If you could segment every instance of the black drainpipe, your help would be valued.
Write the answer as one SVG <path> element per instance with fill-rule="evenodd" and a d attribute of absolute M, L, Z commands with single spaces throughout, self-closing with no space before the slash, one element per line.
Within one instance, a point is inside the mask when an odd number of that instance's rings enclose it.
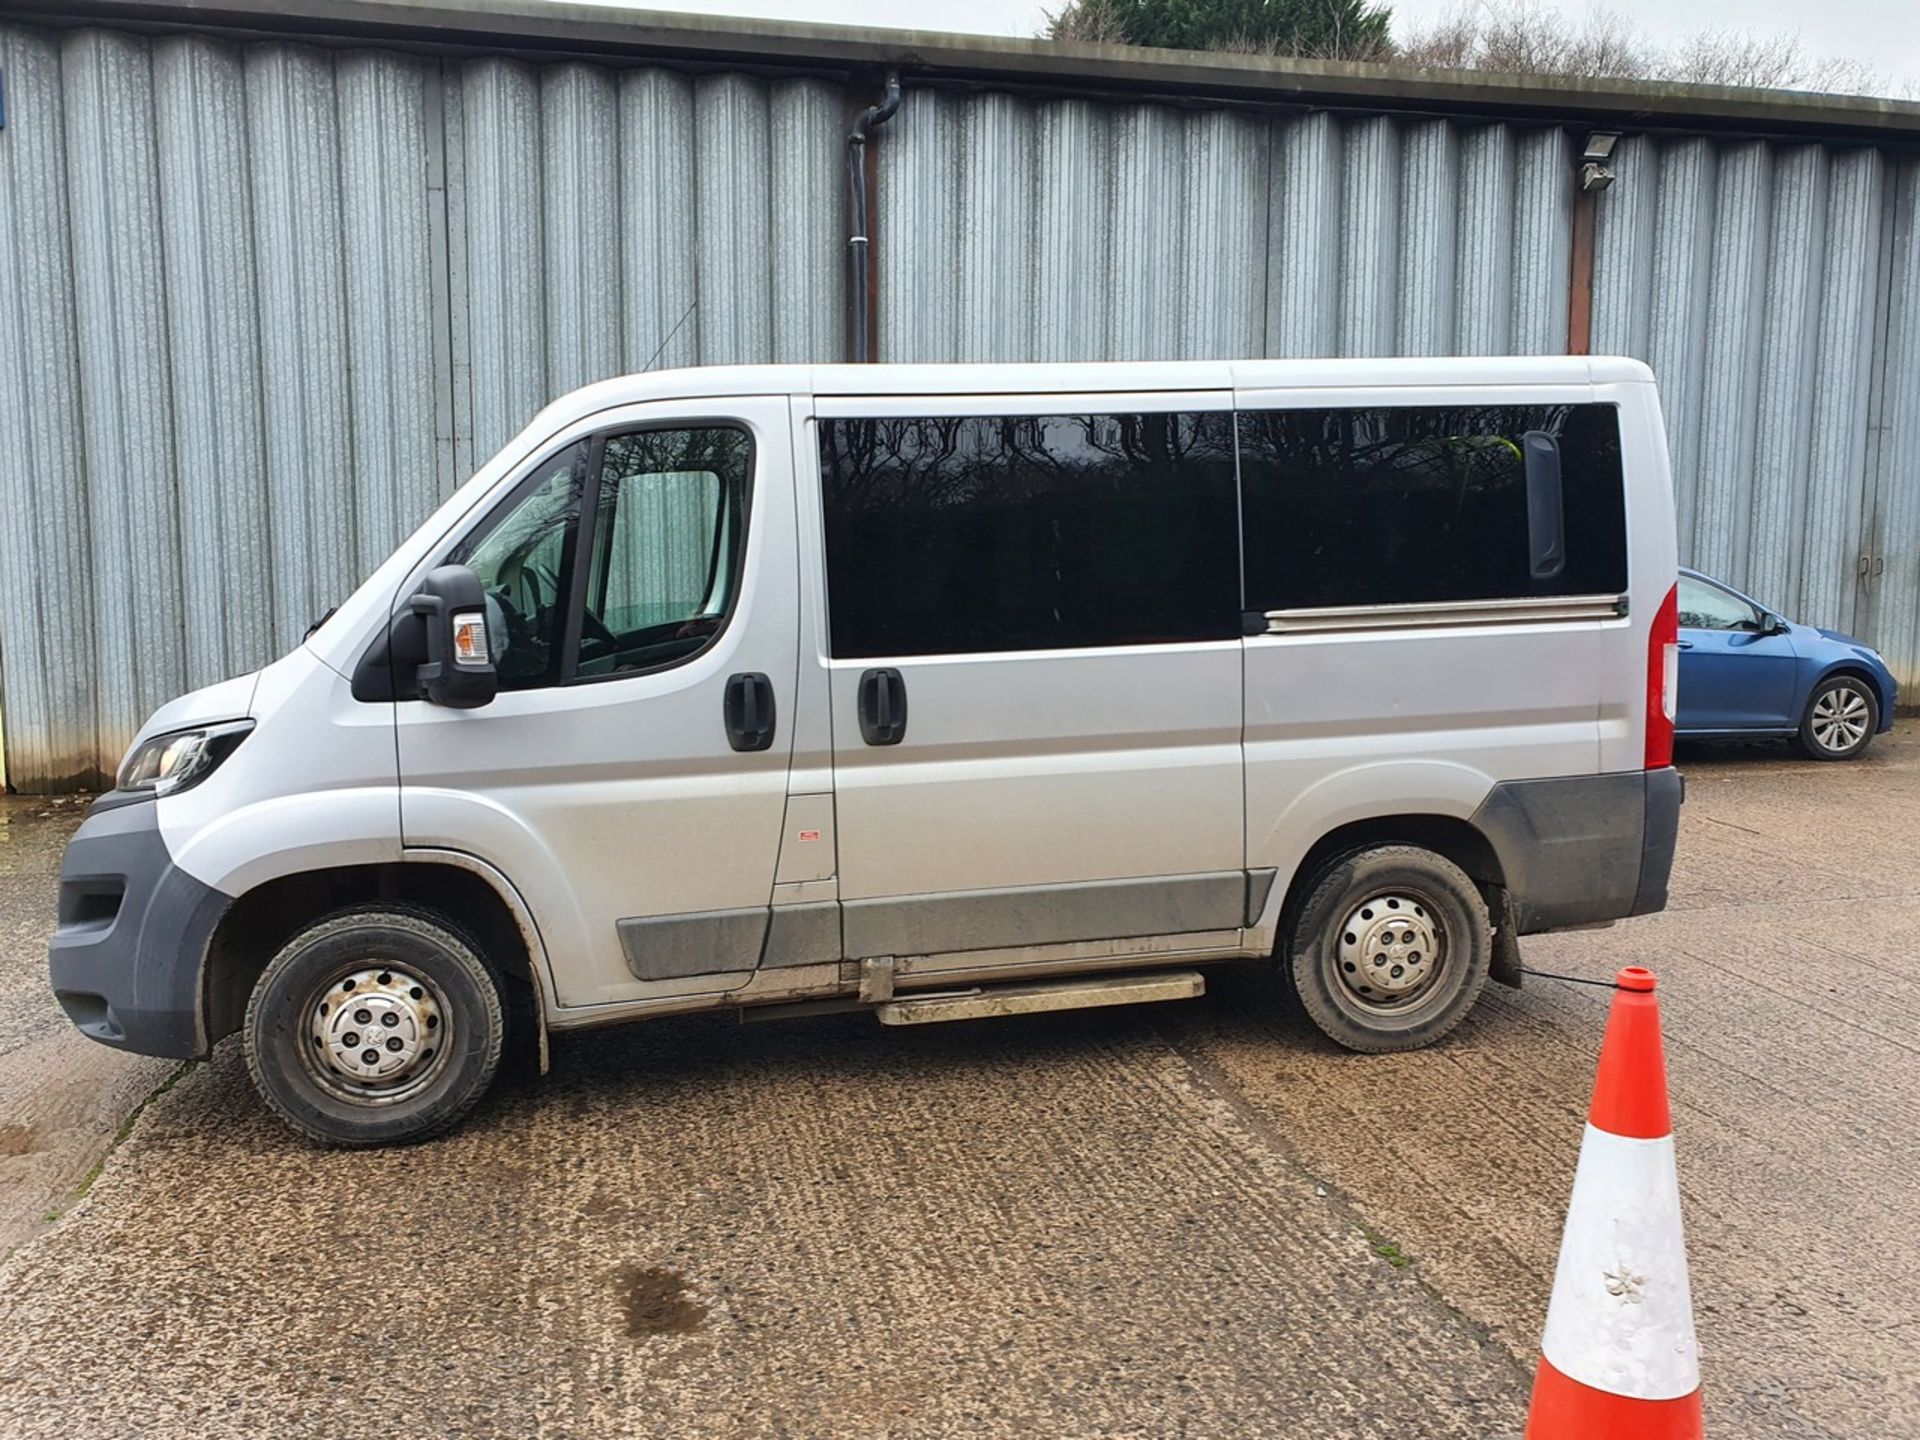
<path fill-rule="evenodd" d="M 886 122 L 897 111 L 902 97 L 898 71 L 887 73 L 882 101 L 864 110 L 856 119 L 846 144 L 851 203 L 849 247 L 849 277 L 852 323 L 852 359 L 859 364 L 872 359 L 869 308 L 870 258 L 866 155 L 868 132 Z"/>

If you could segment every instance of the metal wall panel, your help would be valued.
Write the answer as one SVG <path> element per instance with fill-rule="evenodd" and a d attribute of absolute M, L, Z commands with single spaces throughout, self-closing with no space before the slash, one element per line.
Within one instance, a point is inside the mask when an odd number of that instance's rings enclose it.
<path fill-rule="evenodd" d="M 879 359 L 897 361 L 1212 358 L 1260 353 L 1266 295 L 1268 119 L 1243 113 L 909 89 L 899 113 L 874 142 L 882 148 L 875 245 L 879 292 Z"/>
<path fill-rule="evenodd" d="M 185 687 L 184 614 L 164 288 L 159 249 L 151 239 L 162 231 L 151 68 L 146 43 L 128 36 L 99 32 L 76 35 L 63 50 L 64 114 L 68 141 L 69 220 L 80 361 L 81 434 L 86 450 L 85 478 L 90 490 L 90 565 L 65 579 L 69 591 L 89 576 L 96 647 L 96 706 L 103 737 L 128 736 L 149 711 Z"/>
<path fill-rule="evenodd" d="M 1884 254 L 1890 218 L 1887 158 L 1871 148 L 1750 141 L 1630 137 L 1616 150 L 1616 183 L 1599 197 L 1593 348 L 1647 359 L 1661 384 L 1672 456 L 1682 558 L 1806 622 L 1852 631 L 1902 657 L 1895 672 L 1909 685 L 1916 679 L 1908 625 L 1920 579 L 1914 568 L 1861 575 L 1880 494 L 1902 478 L 1897 466 L 1869 467 L 1869 440 L 1883 433 L 1899 403 L 1898 356 L 1888 361 L 1888 293 L 1914 284 L 1912 254 Z M 1899 593 L 1880 623 L 1871 603 L 1879 592 Z M 1877 383 L 1882 363 L 1892 384 Z"/>
<path fill-rule="evenodd" d="M 1270 209 L 1265 354 L 1282 356 L 1557 353 L 1565 349 L 1571 200 L 1569 140 L 1560 128 L 1370 117 L 1353 119 L 1323 113 L 1273 122 L 1271 174 L 1265 186 Z"/>
<path fill-rule="evenodd" d="M 12 781 L 36 789 L 99 778 L 149 709 L 172 694 L 271 659 L 555 393 L 647 365 L 838 359 L 844 346 L 844 90 L 830 80 L 353 50 L 0 26 L 10 105 L 0 150 L 0 578 L 0 688 Z M 911 83 L 899 115 L 876 134 L 875 257 L 882 359 L 985 360 L 1555 352 L 1565 349 L 1576 127 L 1028 96 Z M 1883 647 L 1906 683 L 1920 673 L 1920 362 L 1920 265 L 1915 160 L 1863 147 L 1628 135 L 1616 152 L 1617 183 L 1599 197 L 1593 345 L 1653 363 L 1667 402 L 1683 554 L 1810 621 L 1857 629 Z"/>
<path fill-rule="evenodd" d="M 0 691 L 11 783 L 29 788 L 99 782 L 144 716 L 168 697 L 269 661 L 363 577 L 460 480 L 558 392 L 655 364 L 839 359 L 842 347 L 840 89 L 825 81 L 473 60 L 6 26 L 0 32 L 10 105 L 0 144 L 0 426 L 16 441 L 0 461 Z"/>
<path fill-rule="evenodd" d="M 620 179 L 623 370 L 639 371 L 655 363 L 666 368 L 696 364 L 699 351 L 698 328 L 690 323 L 698 288 L 691 258 L 696 252 L 696 207 L 690 202 L 694 192 L 693 90 L 691 78 L 668 71 L 640 69 L 620 76 Z"/>
<path fill-rule="evenodd" d="M 695 253 L 698 306 L 694 319 L 700 343 L 700 364 L 732 364 L 767 360 L 772 354 L 771 252 L 773 243 L 769 167 L 771 115 L 765 85 L 743 75 L 710 75 L 697 78 L 694 91 L 695 183 L 692 200 L 698 218 Z"/>
<path fill-rule="evenodd" d="M 447 383 L 444 363 L 436 353 L 435 278 L 431 238 L 429 91 L 439 84 L 438 66 L 384 53 L 348 53 L 336 61 L 344 242 L 351 446 L 350 475 L 354 507 L 353 544 L 346 570 L 351 585 L 371 572 L 452 487 L 431 422 Z M 331 604 L 346 592 L 317 597 Z"/>
<path fill-rule="evenodd" d="M 811 79 L 782 81 L 769 87 L 769 206 L 772 229 L 769 283 L 772 312 L 772 344 L 768 359 L 785 364 L 843 359 L 844 306 L 843 133 L 845 126 L 840 88 Z"/>
<path fill-rule="evenodd" d="M 538 71 L 519 62 L 489 59 L 463 65 L 459 79 L 463 153 L 464 232 L 450 241 L 465 248 L 465 293 L 454 298 L 467 317 L 470 362 L 468 426 L 472 436 L 472 463 L 477 464 L 498 450 L 551 397 L 546 376 L 546 262 L 542 205 L 544 160 Z"/>
<path fill-rule="evenodd" d="M 1877 501 L 1867 584 L 1872 614 L 1866 627 L 1905 686 L 1920 684 L 1920 462 L 1920 301 L 1920 158 L 1910 155 L 1887 167 L 1885 184 L 1890 196 L 1886 228 L 1885 320 L 1882 325 L 1881 377 L 1875 388 L 1875 423 L 1870 430 L 1868 456 L 1869 487 Z"/>
<path fill-rule="evenodd" d="M 352 427 L 348 393 L 347 292 L 337 119 L 332 54 L 298 47 L 252 48 L 246 58 L 250 156 L 264 389 L 273 632 L 277 648 L 284 649 L 356 581 Z"/>
<path fill-rule="evenodd" d="M 206 39 L 183 37 L 158 42 L 153 51 L 159 168 L 171 180 L 161 188 L 161 230 L 183 570 L 187 684 L 199 687 L 243 670 L 273 645 L 272 614 L 260 598 L 268 592 L 265 463 L 257 299 L 248 182 L 245 78 L 239 51 Z"/>
<path fill-rule="evenodd" d="M 1112 176 L 1107 166 L 1091 161 L 1102 152 L 1109 115 L 1106 106 L 1078 100 L 1054 102 L 1042 108 L 1036 119 L 1035 185 L 1050 201 L 1039 208 L 1034 223 L 1035 264 L 1030 302 L 1035 320 L 1034 358 L 1058 362 L 1101 350 L 1104 344 L 1112 295 L 1098 279 L 1103 273 L 1107 238 L 1101 223 L 1112 207 Z"/>
<path fill-rule="evenodd" d="M 0 136 L 0 435 L 7 437 L 0 458 L 0 706 L 10 783 L 31 788 L 97 783 L 104 764 L 94 711 L 97 668 L 92 618 L 89 472 L 82 430 L 75 290 L 68 230 L 70 207 L 60 42 L 51 34 L 0 26 L 0 71 L 4 71 L 11 122 Z M 22 124 L 21 116 L 41 117 L 42 124 Z"/>

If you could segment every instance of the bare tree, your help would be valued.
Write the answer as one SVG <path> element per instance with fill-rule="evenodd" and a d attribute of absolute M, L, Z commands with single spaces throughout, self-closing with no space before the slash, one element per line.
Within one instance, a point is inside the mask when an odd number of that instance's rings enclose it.
<path fill-rule="evenodd" d="M 1864 94 L 1876 93 L 1885 88 L 1885 79 L 1864 61 L 1812 56 L 1805 51 L 1798 33 L 1774 36 L 1710 28 L 1694 34 L 1667 53 L 1664 78 L 1717 85 Z"/>
<path fill-rule="evenodd" d="M 1888 94 L 1900 89 L 1864 62 L 1809 55 L 1798 33 L 1774 36 L 1722 28 L 1704 29 L 1668 49 L 1652 43 L 1615 10 L 1592 10 L 1576 23 L 1540 0 L 1476 0 L 1425 29 L 1412 32 L 1394 45 L 1394 64 L 1596 79 L 1663 80 L 1754 88 L 1781 88 L 1857 94 Z"/>

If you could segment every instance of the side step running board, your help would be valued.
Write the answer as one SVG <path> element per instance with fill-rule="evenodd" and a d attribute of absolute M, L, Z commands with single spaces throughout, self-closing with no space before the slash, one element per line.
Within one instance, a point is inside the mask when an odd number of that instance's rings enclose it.
<path fill-rule="evenodd" d="M 1195 998 L 1205 993 L 1204 978 L 1196 971 L 1079 979 L 1019 986 L 1005 986 L 933 993 L 893 999 L 878 1005 L 875 1010 L 882 1024 L 906 1025 Z"/>

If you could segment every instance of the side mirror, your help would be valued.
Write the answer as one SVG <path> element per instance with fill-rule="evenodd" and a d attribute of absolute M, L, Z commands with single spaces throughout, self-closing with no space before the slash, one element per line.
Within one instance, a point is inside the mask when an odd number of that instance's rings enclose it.
<path fill-rule="evenodd" d="M 429 702 L 459 709 L 478 708 L 491 702 L 499 687 L 487 631 L 485 594 L 479 578 L 464 565 L 445 565 L 432 570 L 409 601 L 409 608 L 424 619 L 427 661 L 417 667 L 416 680 Z"/>
<path fill-rule="evenodd" d="M 1762 610 L 1760 614 L 1757 634 L 1763 637 L 1784 633 L 1786 627 L 1781 617 L 1772 613 Z"/>

